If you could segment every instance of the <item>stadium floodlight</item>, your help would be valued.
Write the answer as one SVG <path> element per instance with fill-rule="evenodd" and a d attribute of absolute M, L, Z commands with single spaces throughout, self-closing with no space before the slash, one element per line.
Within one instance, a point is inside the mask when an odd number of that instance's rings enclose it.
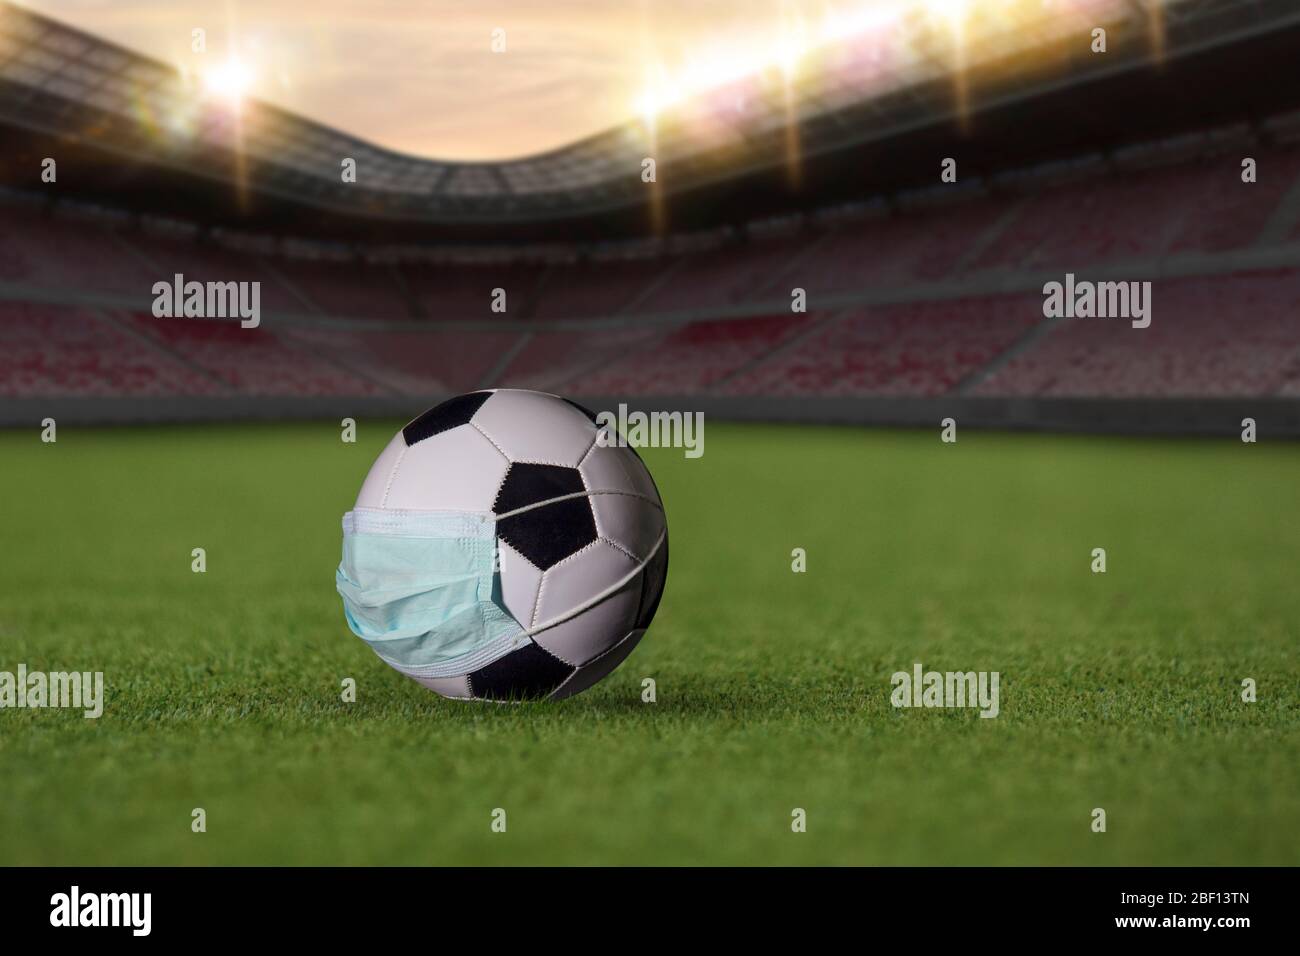
<path fill-rule="evenodd" d="M 204 74 L 204 86 L 208 93 L 237 107 L 250 90 L 253 82 L 252 70 L 238 57 L 233 57 Z"/>
<path fill-rule="evenodd" d="M 1037 87 L 1056 66 L 1100 72 L 1147 57 L 1157 62 L 1204 45 L 1224 42 L 1224 21 L 1241 16 L 1264 30 L 1291 23 L 1297 0 L 968 0 L 962 5 L 932 0 L 785 0 L 779 20 L 766 19 L 768 33 L 743 32 L 679 58 L 660 58 L 648 39 L 644 92 L 629 104 L 628 122 L 550 153 L 497 163 L 456 163 L 396 155 L 350 135 L 255 101 L 256 90 L 266 82 L 264 62 L 241 49 L 244 58 L 206 71 L 188 60 L 178 68 L 109 44 L 0 0 L 0 109 L 10 123 L 76 136 L 89 125 L 124 123 L 122 147 L 167 166 L 186 165 L 226 179 L 243 166 L 228 162 L 231 151 L 255 163 L 255 189 L 351 210 L 361 196 L 369 214 L 461 221 L 544 220 L 559 210 L 598 209 L 642 203 L 646 192 L 627 172 L 648 155 L 677 169 L 651 203 L 695 185 L 784 164 L 797 182 L 802 158 L 887 138 L 914 121 L 954 114 L 962 120 L 981 105 L 982 69 L 991 64 L 990 77 L 1024 70 Z M 1038 52 L 1062 48 L 1100 24 L 1135 40 L 1110 58 L 1037 59 Z M 337 190 L 338 171 L 320 159 L 332 155 L 363 156 L 374 173 L 360 190 Z M 952 98 L 913 94 L 948 81 Z M 858 122 L 867 113 L 880 122 Z"/>
<path fill-rule="evenodd" d="M 953 23 L 958 22 L 967 15 L 970 5 L 969 0 L 924 0 L 924 6 L 927 12 L 936 17 Z"/>
<path fill-rule="evenodd" d="M 891 2 L 861 3 L 827 9 L 815 22 L 796 15 L 785 17 L 776 35 L 768 42 L 751 42 L 742 47 L 729 45 L 693 56 L 674 70 L 667 69 L 660 62 L 647 69 L 646 82 L 637 100 L 638 111 L 650 124 L 664 110 L 720 88 L 776 70 L 780 72 L 788 84 L 802 65 L 820 49 L 899 22 L 907 11 L 929 3 L 942 4 L 936 9 L 958 15 L 957 3 L 963 16 L 968 0 L 895 0 Z"/>
<path fill-rule="evenodd" d="M 1128 0 L 860 0 L 828 7 L 816 18 L 793 12 L 783 17 L 770 38 L 703 51 L 669 67 L 659 61 L 646 71 L 646 83 L 637 100 L 638 111 L 652 128 L 661 113 L 669 109 L 696 110 L 695 103 L 716 92 L 743 82 L 759 90 L 767 79 L 781 78 L 785 84 L 787 121 L 800 113 L 795 104 L 802 92 L 850 71 L 863 58 L 862 44 L 869 41 L 901 63 L 909 58 L 932 62 L 936 44 L 954 54 L 944 69 L 959 73 L 986 56 L 1003 55 L 1017 46 L 1032 46 L 1043 24 L 1061 21 L 1067 12 L 1075 17 L 1129 10 Z M 1168 0 L 1143 0 L 1153 12 Z"/>

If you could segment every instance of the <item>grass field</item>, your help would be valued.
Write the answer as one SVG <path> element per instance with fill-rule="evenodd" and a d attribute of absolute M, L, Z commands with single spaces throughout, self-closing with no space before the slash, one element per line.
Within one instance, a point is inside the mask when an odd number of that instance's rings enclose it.
<path fill-rule="evenodd" d="M 342 444 L 332 424 L 60 431 L 57 445 L 42 445 L 36 430 L 0 433 L 4 547 L 0 551 L 0 670 L 103 670 L 108 702 L 99 721 L 64 711 L 0 709 L 0 864 L 718 863 L 723 864 L 1300 864 L 1300 445 L 966 434 L 953 446 L 919 433 L 709 424 L 704 458 L 648 451 L 672 527 L 672 566 L 660 613 L 642 646 L 607 680 L 575 700 L 510 707 L 444 701 L 385 667 L 346 627 L 333 585 L 342 515 L 396 422 L 363 422 L 357 445 Z M 985 721 L 969 710 L 894 710 L 889 675 L 919 661 L 928 669 L 1000 671 L 1001 716 Z M 356 704 L 340 702 L 340 680 L 353 676 L 360 690 Z M 1108 573 L 1089 573 L 1092 548 L 1108 549 Z M 207 574 L 190 572 L 193 547 L 207 548 Z M 807 548 L 808 572 L 791 573 L 793 547 Z M 790 832 L 793 807 L 807 809 L 807 833 Z M 1107 833 L 1090 832 L 1092 808 L 1107 810 Z M 656 679 L 658 703 L 641 703 L 641 680 Z M 1258 703 L 1241 702 L 1244 677 L 1258 681 Z M 495 807 L 507 809 L 508 832 L 490 832 Z M 194 807 L 206 809 L 207 833 L 190 832 Z"/>

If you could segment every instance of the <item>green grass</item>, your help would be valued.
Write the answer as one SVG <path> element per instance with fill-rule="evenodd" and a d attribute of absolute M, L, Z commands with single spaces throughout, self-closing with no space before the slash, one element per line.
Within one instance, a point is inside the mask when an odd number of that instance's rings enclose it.
<path fill-rule="evenodd" d="M 346 630 L 333 584 L 342 515 L 396 422 L 363 423 L 358 445 L 342 445 L 332 424 L 60 431 L 57 445 L 41 445 L 36 429 L 0 434 L 0 670 L 103 670 L 107 711 L 97 722 L 65 710 L 0 710 L 0 864 L 716 863 L 721 864 L 1300 864 L 1300 657 L 1300 446 L 965 433 L 950 447 L 931 434 L 709 424 L 704 458 L 648 452 L 672 525 L 672 567 L 660 613 L 644 643 L 609 679 L 574 700 L 512 707 L 444 701 L 388 669 Z M 999 670 L 1002 714 L 891 708 L 890 675 L 917 662 L 938 670 Z M 1108 574 L 1089 573 L 1091 548 L 1108 549 Z M 208 573 L 190 573 L 191 548 L 207 548 Z M 808 573 L 791 574 L 791 548 L 807 548 Z M 808 810 L 808 833 L 791 833 L 791 808 Z M 1090 832 L 1092 808 L 1107 809 L 1108 833 Z M 341 679 L 358 682 L 358 703 L 340 702 Z M 192 808 L 207 810 L 207 834 L 190 832 Z M 1258 681 L 1258 703 L 1240 701 L 1242 678 Z M 658 703 L 641 703 L 642 678 L 657 680 Z M 490 832 L 495 807 L 508 810 L 508 833 Z"/>

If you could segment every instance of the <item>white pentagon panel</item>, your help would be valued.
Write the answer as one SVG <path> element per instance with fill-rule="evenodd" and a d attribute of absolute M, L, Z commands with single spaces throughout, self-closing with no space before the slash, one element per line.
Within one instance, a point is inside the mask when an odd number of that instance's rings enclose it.
<path fill-rule="evenodd" d="M 588 488 L 615 488 L 634 491 L 659 500 L 658 493 L 648 471 L 634 450 L 628 447 L 596 445 L 583 461 L 580 469 Z"/>
<path fill-rule="evenodd" d="M 641 588 L 641 575 L 636 575 L 619 591 L 567 621 L 533 635 L 534 642 L 572 666 L 585 664 L 608 649 L 632 629 L 636 621 Z M 549 569 L 543 577 L 533 626 L 541 625 L 585 603 L 637 569 L 639 563 L 608 542 L 600 540 Z"/>
<path fill-rule="evenodd" d="M 659 493 L 647 468 L 638 455 L 630 449 L 619 449 L 625 452 L 630 460 L 626 466 L 636 489 L 642 493 L 659 500 Z"/>
<path fill-rule="evenodd" d="M 598 531 L 604 537 L 641 561 L 649 557 L 664 528 L 663 513 L 658 507 L 642 498 L 616 494 L 612 495 L 593 495 L 591 499 Z"/>
<path fill-rule="evenodd" d="M 508 463 L 486 438 L 470 425 L 461 425 L 425 439 L 406 449 L 394 472 L 383 507 L 391 509 L 491 511 L 493 501 L 508 468 Z"/>
<path fill-rule="evenodd" d="M 356 500 L 355 507 L 375 509 L 384 507 L 384 497 L 395 467 L 402 457 L 407 445 L 400 431 L 388 444 L 375 461 L 365 479 Z"/>
<path fill-rule="evenodd" d="M 541 584 L 543 572 L 503 541 L 498 539 L 498 546 L 500 567 L 501 599 L 506 609 L 525 630 L 531 626 L 538 592 Z"/>
<path fill-rule="evenodd" d="M 613 489 L 629 491 L 641 491 L 641 485 L 634 476 L 630 464 L 634 459 L 629 449 L 596 444 L 586 456 L 579 468 L 588 489 Z"/>
<path fill-rule="evenodd" d="M 513 462 L 544 463 L 575 467 L 595 440 L 595 426 L 582 412 L 557 397 L 536 392 L 504 389 L 495 392 L 473 416 L 471 423 L 481 429 Z"/>
<path fill-rule="evenodd" d="M 646 631 L 642 630 L 634 630 L 615 646 L 599 657 L 580 667 L 558 688 L 552 694 L 553 699 L 561 699 L 578 694 L 594 685 L 614 671 L 631 653 Z"/>
<path fill-rule="evenodd" d="M 436 678 L 416 677 L 408 674 L 418 683 L 444 697 L 463 699 L 469 699 L 473 697 L 468 678 L 464 675 L 451 677 Z"/>
<path fill-rule="evenodd" d="M 661 508 L 641 497 L 595 494 L 590 497 L 598 533 L 637 557 L 644 559 L 649 555 L 664 526 L 664 517 Z M 627 491 L 652 498 L 656 504 L 660 501 L 651 483 L 648 489 L 645 468 L 627 448 L 597 446 L 589 454 L 580 468 L 586 487 L 592 491 Z"/>

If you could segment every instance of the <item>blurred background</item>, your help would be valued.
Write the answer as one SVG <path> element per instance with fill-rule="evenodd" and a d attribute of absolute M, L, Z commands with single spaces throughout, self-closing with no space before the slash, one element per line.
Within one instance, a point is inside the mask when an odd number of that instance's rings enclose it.
<path fill-rule="evenodd" d="M 941 417 L 1002 427 L 1236 433 L 1247 415 L 1271 435 L 1300 432 L 1300 86 L 1287 82 L 1300 33 L 1300 12 L 1290 0 L 918 0 L 886 3 L 760 4 L 751 18 L 722 3 L 693 18 L 678 3 L 487 5 L 457 24 L 455 3 L 368 17 L 339 3 L 292 35 L 301 4 L 226 5 L 216 18 L 197 4 L 48 2 L 34 10 L 0 2 L 0 422 L 179 420 L 414 414 L 438 397 L 481 387 L 515 386 L 742 418 L 936 425 Z M 1152 282 L 1152 323 L 1043 316 L 1043 283 L 1079 279 Z M 154 282 L 260 282 L 261 326 L 242 330 L 235 321 L 153 318 Z M 793 289 L 804 291 L 807 311 L 792 311 Z M 956 181 L 939 178 L 950 157 Z"/>

